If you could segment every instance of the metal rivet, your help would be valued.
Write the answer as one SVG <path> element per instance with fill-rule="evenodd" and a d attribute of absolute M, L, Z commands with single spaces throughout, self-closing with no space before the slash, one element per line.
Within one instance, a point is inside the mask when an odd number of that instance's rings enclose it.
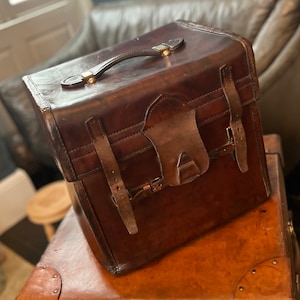
<path fill-rule="evenodd" d="M 56 289 L 52 291 L 54 292 L 52 293 L 57 294 L 58 293 L 58 289 Z"/>
<path fill-rule="evenodd" d="M 58 276 L 59 275 L 55 274 L 54 273 L 53 278 L 57 278 Z"/>
<path fill-rule="evenodd" d="M 96 79 L 92 77 L 88 79 L 88 83 L 91 84 L 95 83 L 96 81 Z"/>
<path fill-rule="evenodd" d="M 163 51 L 162 54 L 164 56 L 169 56 L 171 54 L 170 50 L 167 49 Z"/>
<path fill-rule="evenodd" d="M 256 270 L 254 268 L 251 272 L 252 274 L 256 274 Z"/>
<path fill-rule="evenodd" d="M 272 263 L 273 264 L 275 265 L 279 262 L 277 260 L 273 260 Z"/>
<path fill-rule="evenodd" d="M 244 287 L 242 286 L 240 286 L 239 289 L 239 291 L 244 291 Z"/>

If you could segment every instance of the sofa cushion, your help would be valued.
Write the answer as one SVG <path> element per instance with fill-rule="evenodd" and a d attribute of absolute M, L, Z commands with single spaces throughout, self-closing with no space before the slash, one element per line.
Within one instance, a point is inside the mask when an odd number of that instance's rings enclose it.
<path fill-rule="evenodd" d="M 235 32 L 253 41 L 275 5 L 277 1 L 273 0 L 237 0 L 191 0 L 187 1 L 177 0 L 147 0 L 141 1 L 133 0 L 110 3 L 104 3 L 100 6 L 95 7 L 91 14 L 91 18 L 97 43 L 99 48 L 104 48 L 138 36 L 175 20 L 182 19 L 201 23 L 210 26 L 218 27 L 227 30 Z"/>
<path fill-rule="evenodd" d="M 6 177 L 12 173 L 16 168 L 16 167 L 9 153 L 5 143 L 1 138 L 0 141 L 0 180 Z"/>

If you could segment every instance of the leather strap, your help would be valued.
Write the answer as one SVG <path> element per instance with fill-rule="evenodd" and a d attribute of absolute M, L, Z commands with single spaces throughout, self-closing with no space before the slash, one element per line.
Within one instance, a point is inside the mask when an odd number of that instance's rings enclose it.
<path fill-rule="evenodd" d="M 239 95 L 235 86 L 232 76 L 232 67 L 225 65 L 220 68 L 220 75 L 221 83 L 226 100 L 229 108 L 230 114 L 230 121 L 229 134 L 233 140 L 233 143 L 235 148 L 234 152 L 236 161 L 241 172 L 244 173 L 248 171 L 247 154 L 247 145 L 245 131 L 241 120 L 242 116 L 242 107 Z"/>
<path fill-rule="evenodd" d="M 132 206 L 130 202 L 130 198 L 128 192 L 122 179 L 118 164 L 117 162 L 106 134 L 100 121 L 95 119 L 91 118 L 86 123 L 87 128 L 92 141 L 98 156 L 101 162 L 114 201 L 118 210 L 120 216 L 129 234 L 136 234 L 138 230 Z"/>

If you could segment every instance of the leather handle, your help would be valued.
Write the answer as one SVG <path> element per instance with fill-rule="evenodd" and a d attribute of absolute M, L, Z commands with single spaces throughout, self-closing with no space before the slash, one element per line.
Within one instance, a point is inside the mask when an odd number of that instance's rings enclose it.
<path fill-rule="evenodd" d="M 76 75 L 65 78 L 61 83 L 61 87 L 68 89 L 84 86 L 86 84 L 92 84 L 96 82 L 106 71 L 115 65 L 125 60 L 137 57 L 152 56 L 168 56 L 174 51 L 183 45 L 185 39 L 181 38 L 176 38 L 160 44 L 149 49 L 145 49 L 124 53 L 113 57 L 105 61 L 83 73 L 79 75 Z"/>

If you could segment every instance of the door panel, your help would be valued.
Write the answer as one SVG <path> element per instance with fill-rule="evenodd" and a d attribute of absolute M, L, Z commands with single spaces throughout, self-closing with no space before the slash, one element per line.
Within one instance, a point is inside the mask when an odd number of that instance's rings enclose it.
<path fill-rule="evenodd" d="M 0 81 L 3 79 L 7 78 L 12 76 L 18 72 L 18 68 L 15 63 L 13 56 L 11 47 L 7 47 L 0 50 L 0 67 L 1 65 L 0 72 Z"/>
<path fill-rule="evenodd" d="M 68 0 L 60 1 L 56 0 L 44 5 L 34 7 L 30 10 L 27 4 L 26 8 L 26 12 L 4 22 L 0 24 L 0 77 L 0 81 L 12 77 L 46 60 L 52 56 L 73 36 L 80 25 L 86 13 L 90 9 L 91 5 L 90 0 Z M 30 4 L 31 0 L 26 1 Z M 34 0 L 32 3 L 37 3 Z"/>

